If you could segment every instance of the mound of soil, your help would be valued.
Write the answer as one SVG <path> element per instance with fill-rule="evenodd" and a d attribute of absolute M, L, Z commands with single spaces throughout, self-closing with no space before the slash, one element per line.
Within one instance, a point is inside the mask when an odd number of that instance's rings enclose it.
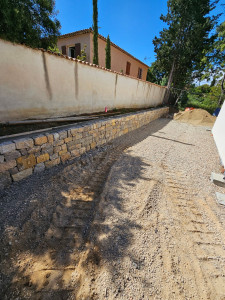
<path fill-rule="evenodd" d="M 188 111 L 180 112 L 174 115 L 174 120 L 191 124 L 195 125 L 208 126 L 213 126 L 215 122 L 216 118 L 210 114 L 205 110 L 201 109 L 195 109 Z"/>

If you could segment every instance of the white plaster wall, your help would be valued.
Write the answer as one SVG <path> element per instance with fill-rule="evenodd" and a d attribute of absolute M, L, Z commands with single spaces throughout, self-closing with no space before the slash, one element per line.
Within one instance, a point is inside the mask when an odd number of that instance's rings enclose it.
<path fill-rule="evenodd" d="M 225 103 L 224 103 L 213 127 L 212 131 L 215 142 L 221 159 L 224 166 L 225 166 Z"/>
<path fill-rule="evenodd" d="M 31 49 L 21 45 L 15 45 L 7 41 L 0 40 L 0 47 L 1 51 L 0 60 L 0 121 L 24 120 L 30 118 L 39 118 L 61 116 L 67 116 L 75 114 L 87 113 L 103 111 L 106 106 L 110 109 L 124 107 L 128 108 L 133 107 L 141 108 L 146 107 L 153 107 L 161 104 L 166 89 L 159 86 L 100 69 L 84 64 L 38 50 Z"/>

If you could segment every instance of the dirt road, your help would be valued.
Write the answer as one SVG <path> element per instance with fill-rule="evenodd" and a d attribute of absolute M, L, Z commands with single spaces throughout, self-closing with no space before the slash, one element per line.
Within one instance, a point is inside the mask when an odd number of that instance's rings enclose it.
<path fill-rule="evenodd" d="M 0 299 L 6 299 L 164 299 L 225 299 L 225 208 L 217 205 L 215 199 L 215 191 L 224 191 L 211 183 L 209 178 L 212 171 L 218 171 L 219 161 L 216 149 L 210 132 L 204 127 L 197 127 L 165 119 L 161 119 L 116 140 L 111 144 L 96 150 L 69 165 L 62 166 L 38 176 L 34 176 L 22 183 L 15 185 L 1 196 L 0 227 L 1 240 L 0 259 Z"/>

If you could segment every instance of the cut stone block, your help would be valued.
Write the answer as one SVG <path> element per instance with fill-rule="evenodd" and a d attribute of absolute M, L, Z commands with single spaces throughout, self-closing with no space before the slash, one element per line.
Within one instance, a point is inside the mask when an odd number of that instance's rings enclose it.
<path fill-rule="evenodd" d="M 31 175 L 32 173 L 32 168 L 28 169 L 27 169 L 18 173 L 14 175 L 12 175 L 14 181 L 19 181 Z"/>
<path fill-rule="evenodd" d="M 67 138 L 67 131 L 59 131 L 58 134 L 59 134 L 59 138 L 60 140 L 63 139 Z"/>
<path fill-rule="evenodd" d="M 42 145 L 46 143 L 47 143 L 48 140 L 46 136 L 39 136 L 34 139 L 35 143 L 35 145 L 38 145 L 36 146 L 41 145 Z"/>
<path fill-rule="evenodd" d="M 47 135 L 48 142 L 52 144 L 54 140 L 54 138 L 53 134 L 47 134 L 46 137 Z"/>
<path fill-rule="evenodd" d="M 45 166 L 46 168 L 50 168 L 59 164 L 60 162 L 60 157 L 54 160 L 45 162 Z"/>
<path fill-rule="evenodd" d="M 18 173 L 19 171 L 17 167 L 15 167 L 11 169 L 10 168 L 9 173 L 12 175 L 14 175 Z"/>
<path fill-rule="evenodd" d="M 47 153 L 43 154 L 37 157 L 37 162 L 38 164 L 49 160 L 49 155 L 50 154 Z"/>
<path fill-rule="evenodd" d="M 43 150 L 41 150 L 43 154 L 48 153 L 50 155 L 54 154 L 53 153 L 53 145 L 48 144 L 44 144 L 44 147 L 42 144 L 41 149 Z"/>
<path fill-rule="evenodd" d="M 225 187 L 225 180 L 223 179 L 225 176 L 224 174 L 220 174 L 214 173 L 212 171 L 211 177 L 211 181 L 215 184 L 221 187 Z"/>
<path fill-rule="evenodd" d="M 59 134 L 58 133 L 54 133 L 53 135 L 54 139 L 54 141 L 58 141 L 59 139 Z"/>
<path fill-rule="evenodd" d="M 38 173 L 44 171 L 45 167 L 44 163 L 43 162 L 41 163 L 36 165 L 34 169 L 34 173 Z"/>
<path fill-rule="evenodd" d="M 25 149 L 32 148 L 34 144 L 34 142 L 32 138 L 31 138 L 21 138 L 23 139 L 15 140 L 17 150 L 18 149 L 22 149 L 27 148 Z"/>
<path fill-rule="evenodd" d="M 217 192 L 216 191 L 216 196 L 218 204 L 220 204 L 225 206 L 225 194 L 224 194 Z"/>
<path fill-rule="evenodd" d="M 66 153 L 62 155 L 61 154 L 61 159 L 62 163 L 64 163 L 68 160 L 70 159 L 71 155 L 68 151 L 67 153 Z"/>
<path fill-rule="evenodd" d="M 36 146 L 32 147 L 32 148 L 28 150 L 28 154 L 33 154 L 39 152 L 40 152 L 41 148 L 41 146 Z"/>
<path fill-rule="evenodd" d="M 30 156 L 24 157 L 19 157 L 17 160 L 17 162 L 19 169 L 28 169 L 36 165 L 36 159 L 34 155 L 32 154 L 28 155 Z"/>
<path fill-rule="evenodd" d="M 10 169 L 14 168 L 16 165 L 16 160 L 12 160 L 10 161 L 1 163 L 0 166 L 0 173 L 3 173 L 9 170 Z"/>
<path fill-rule="evenodd" d="M 5 159 L 6 161 L 10 161 L 18 158 L 22 155 L 21 154 L 19 151 L 16 150 L 5 154 Z"/>
<path fill-rule="evenodd" d="M 58 153 L 54 153 L 54 154 L 50 156 L 50 160 L 54 160 L 58 158 L 59 156 L 59 154 Z"/>
<path fill-rule="evenodd" d="M 4 154 L 15 150 L 16 149 L 15 147 L 15 143 L 11 142 L 5 142 L 1 144 L 0 145 L 0 154 Z"/>

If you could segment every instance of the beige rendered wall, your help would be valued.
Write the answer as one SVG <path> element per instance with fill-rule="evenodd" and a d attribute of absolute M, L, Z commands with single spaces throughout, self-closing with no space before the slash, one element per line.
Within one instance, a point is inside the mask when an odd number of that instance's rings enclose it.
<path fill-rule="evenodd" d="M 83 49 L 85 44 L 87 45 L 86 51 L 87 57 L 87 61 L 90 62 L 91 57 L 90 59 L 91 48 L 90 50 L 91 44 L 90 37 L 90 33 L 86 33 L 86 34 L 79 35 L 72 37 L 60 39 L 58 39 L 57 44 L 58 47 L 60 51 L 62 51 L 61 47 L 66 45 L 67 47 L 66 52 L 67 50 L 67 55 L 69 55 L 69 47 L 73 47 L 76 43 L 80 43 L 81 45 L 81 49 Z"/>
<path fill-rule="evenodd" d="M 0 60 L 0 121 L 22 120 L 30 118 L 40 118 L 62 116 L 103 111 L 106 106 L 109 109 L 127 107 L 145 108 L 146 107 L 154 107 L 162 104 L 163 99 L 166 89 L 156 85 L 95 67 L 91 66 L 87 63 L 82 63 L 75 60 L 66 58 L 38 50 L 0 40 L 0 47 L 1 51 Z"/>
<path fill-rule="evenodd" d="M 118 49 L 113 46 L 111 46 L 111 69 L 114 71 L 121 72 L 122 69 L 125 75 L 126 71 L 126 68 L 127 62 L 131 62 L 130 76 L 137 78 L 138 74 L 138 68 L 142 68 L 143 72 L 142 73 L 142 79 L 146 81 L 148 67 L 134 59 L 130 56 L 124 53 Z M 106 42 L 100 38 L 98 39 L 99 55 L 99 65 L 103 67 L 105 67 L 105 52 Z M 93 49 L 91 45 L 91 63 L 93 59 Z M 91 37 L 91 42 L 93 38 L 93 33 L 90 33 Z"/>

